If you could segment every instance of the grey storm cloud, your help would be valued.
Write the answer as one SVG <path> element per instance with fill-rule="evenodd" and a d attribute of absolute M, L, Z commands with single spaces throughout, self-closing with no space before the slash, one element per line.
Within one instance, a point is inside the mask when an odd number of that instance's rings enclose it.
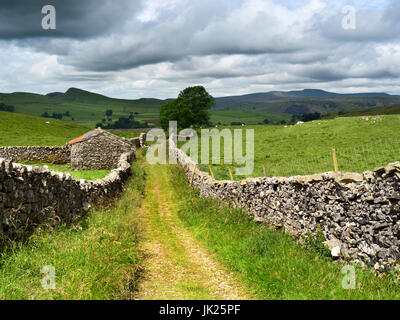
<path fill-rule="evenodd" d="M 97 39 L 75 44 L 75 48 L 71 51 L 69 42 L 54 41 L 48 48 L 65 46 L 65 53 L 68 49 L 70 54 L 62 55 L 60 61 L 65 64 L 72 65 L 82 71 L 101 71 L 124 70 L 146 65 L 164 62 L 170 62 L 174 63 L 189 56 L 226 55 L 242 55 L 253 56 L 262 55 L 267 53 L 276 55 L 299 52 L 306 49 L 313 41 L 313 35 L 308 33 L 300 34 L 301 30 L 292 30 L 292 26 L 286 23 L 282 24 L 279 17 L 265 10 L 246 13 L 247 8 L 244 2 L 233 11 L 228 1 L 222 0 L 205 0 L 198 2 L 189 1 L 183 1 L 172 10 L 165 10 L 158 17 L 156 22 L 144 23 L 132 20 L 129 31 L 119 29 L 120 35 L 111 34 L 100 41 Z M 280 28 L 274 27 L 281 24 Z"/>
<path fill-rule="evenodd" d="M 59 37 L 80 38 L 91 37 L 101 35 L 112 30 L 131 16 L 132 12 L 139 8 L 140 2 L 135 0 L 32 0 L 0 0 L 0 39 L 22 39 L 42 37 Z M 47 5 L 52 5 L 56 8 L 57 26 L 56 30 L 47 31 L 43 30 L 41 22 L 43 17 L 42 8 Z"/>

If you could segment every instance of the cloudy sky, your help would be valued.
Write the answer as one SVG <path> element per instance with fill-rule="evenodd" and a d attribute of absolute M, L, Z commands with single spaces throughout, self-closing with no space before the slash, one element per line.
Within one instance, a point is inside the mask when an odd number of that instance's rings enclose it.
<path fill-rule="evenodd" d="M 175 97 L 180 90 L 190 85 L 202 84 L 215 96 L 235 95 L 256 92 L 310 88 L 318 88 L 338 92 L 361 92 L 382 91 L 400 95 L 400 1 L 394 0 L 136 0 L 0 0 L 0 92 L 23 91 L 41 93 L 64 91 L 72 86 L 114 97 L 131 98 L 151 97 L 164 98 Z M 56 8 L 56 30 L 42 29 L 42 7 L 49 4 Z M 349 14 L 351 7 L 355 9 L 355 21 Z"/>

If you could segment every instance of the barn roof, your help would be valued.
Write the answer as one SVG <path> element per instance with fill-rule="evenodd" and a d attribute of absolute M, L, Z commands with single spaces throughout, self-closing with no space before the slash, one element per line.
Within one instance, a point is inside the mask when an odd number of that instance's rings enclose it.
<path fill-rule="evenodd" d="M 113 138 L 117 139 L 123 143 L 130 143 L 129 141 L 123 138 L 118 137 L 100 128 L 98 128 L 93 130 L 92 130 L 81 136 L 69 141 L 68 144 L 70 145 L 86 141 L 94 137 L 105 134 L 107 135 L 111 135 Z"/>
<path fill-rule="evenodd" d="M 81 137 L 78 137 L 69 141 L 68 144 L 72 145 L 73 144 L 79 142 L 83 139 L 83 136 L 79 136 Z"/>
<path fill-rule="evenodd" d="M 93 130 L 92 130 L 81 136 L 69 141 L 70 146 L 71 145 L 80 142 L 85 141 L 91 138 L 99 135 L 104 133 L 105 131 L 100 128 L 98 128 Z"/>

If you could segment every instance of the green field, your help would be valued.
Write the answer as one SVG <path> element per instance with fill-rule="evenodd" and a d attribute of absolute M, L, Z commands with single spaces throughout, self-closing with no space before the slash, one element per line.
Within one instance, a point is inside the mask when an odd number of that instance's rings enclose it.
<path fill-rule="evenodd" d="M 47 119 L 14 113 L 0 112 L 0 146 L 46 146 L 65 145 L 70 140 L 80 136 L 90 130 L 89 128 L 75 124 L 51 119 Z"/>
<path fill-rule="evenodd" d="M 228 126 L 235 122 L 239 122 L 248 125 L 257 125 L 263 123 L 264 119 L 268 119 L 272 123 L 279 123 L 283 120 L 289 122 L 291 119 L 291 115 L 283 113 L 275 113 L 267 112 L 260 110 L 226 110 L 222 111 L 214 110 L 210 110 L 210 117 L 211 115 L 210 121 L 214 124 L 216 124 Z"/>
<path fill-rule="evenodd" d="M 339 170 L 344 171 L 362 172 L 400 160 L 400 115 L 387 115 L 376 118 L 370 117 L 368 121 L 363 117 L 352 117 L 338 118 L 331 120 L 316 121 L 294 126 L 247 126 L 243 129 L 255 129 L 255 167 L 252 177 L 264 176 L 263 165 L 265 165 L 268 176 L 287 176 L 320 173 L 334 170 L 332 155 L 333 147 L 337 150 Z M 229 179 L 227 165 L 212 164 L 213 172 L 218 179 Z M 209 171 L 208 165 L 201 165 L 202 171 Z M 221 139 L 221 155 L 223 152 L 223 139 Z M 243 176 L 235 176 L 234 179 L 243 179 Z M 233 168 L 240 165 L 228 165 Z M 228 129 L 239 129 L 242 127 L 236 127 Z M 212 154 L 210 150 L 210 163 Z M 245 133 L 243 138 L 245 142 Z"/>

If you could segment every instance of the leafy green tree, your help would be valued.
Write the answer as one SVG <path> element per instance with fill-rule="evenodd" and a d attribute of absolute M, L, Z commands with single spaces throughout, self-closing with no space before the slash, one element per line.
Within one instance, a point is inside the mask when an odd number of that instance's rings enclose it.
<path fill-rule="evenodd" d="M 111 117 L 113 114 L 113 110 L 109 109 L 108 111 L 107 109 L 105 114 L 107 117 Z"/>
<path fill-rule="evenodd" d="M 168 102 L 163 105 L 160 112 L 160 123 L 163 128 L 167 128 L 170 120 L 171 121 L 177 120 L 179 128 L 187 128 L 193 125 L 193 126 L 206 125 L 209 121 L 210 117 L 209 113 L 209 109 L 214 105 L 215 101 L 213 97 L 209 94 L 203 86 L 195 86 L 193 87 L 189 87 L 181 91 L 177 99 Z"/>
<path fill-rule="evenodd" d="M 166 103 L 161 107 L 160 114 L 160 123 L 163 128 L 167 129 L 169 125 L 169 121 L 178 121 L 178 128 L 187 128 L 191 126 L 194 122 L 194 115 L 187 100 L 183 98 L 177 98 L 177 99 L 170 101 Z"/>

